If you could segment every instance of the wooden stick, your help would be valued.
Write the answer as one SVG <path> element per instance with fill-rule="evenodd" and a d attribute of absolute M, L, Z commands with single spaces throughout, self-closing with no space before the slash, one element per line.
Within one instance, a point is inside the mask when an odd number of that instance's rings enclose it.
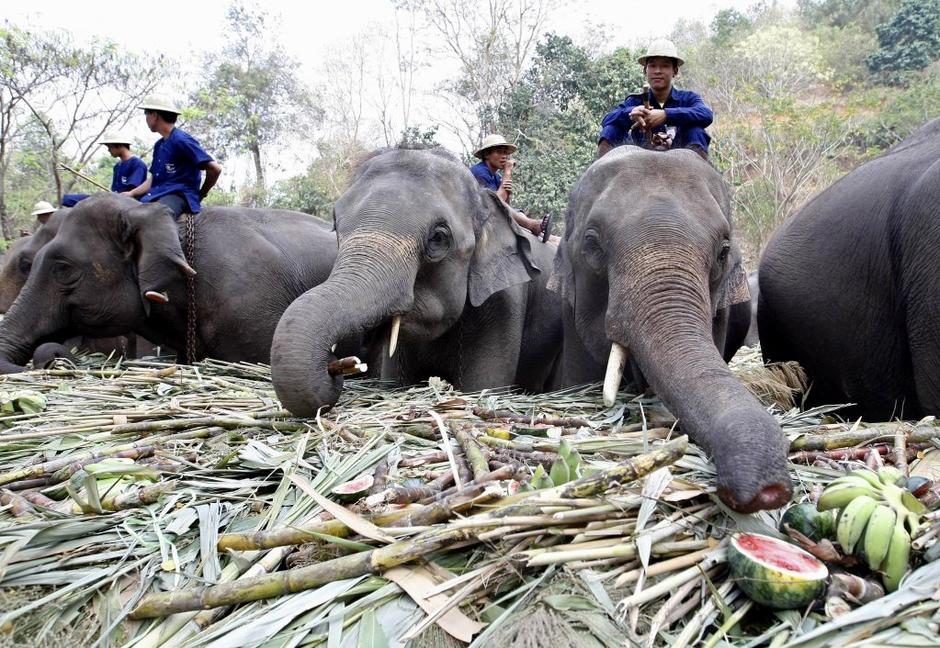
<path fill-rule="evenodd" d="M 110 192 L 110 188 L 106 187 L 95 180 L 76 170 L 63 163 L 60 162 L 60 168 L 64 170 L 68 171 L 78 177 L 86 181 L 105 192 Z"/>

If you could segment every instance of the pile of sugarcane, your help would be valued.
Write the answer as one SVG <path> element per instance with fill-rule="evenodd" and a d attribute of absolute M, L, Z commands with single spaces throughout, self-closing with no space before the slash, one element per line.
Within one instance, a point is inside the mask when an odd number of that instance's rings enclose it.
<path fill-rule="evenodd" d="M 770 613 L 746 599 L 728 574 L 727 542 L 737 529 L 779 536 L 779 512 L 744 517 L 725 508 L 714 495 L 714 468 L 657 400 L 624 396 L 612 410 L 603 406 L 598 386 L 533 397 L 502 390 L 462 395 L 438 379 L 412 389 L 394 389 L 372 380 L 350 381 L 338 407 L 311 420 L 297 420 L 279 407 L 265 366 L 208 361 L 189 368 L 156 361 L 113 362 L 90 358 L 82 366 L 8 376 L 1 387 L 0 444 L 0 645 L 254 646 L 425 645 L 621 645 L 628 639 L 643 645 L 783 645 L 830 645 L 868 633 L 895 644 L 937 622 L 940 562 L 927 559 L 939 551 L 940 515 L 928 514 L 916 540 L 918 567 L 894 594 L 865 595 L 866 581 L 847 572 L 832 581 L 829 596 L 811 610 Z M 863 426 L 833 422 L 827 408 L 803 412 L 777 408 L 775 412 L 791 440 L 791 470 L 800 498 L 814 500 L 826 484 L 853 467 L 940 465 L 940 429 L 931 421 Z M 769 401 L 780 403 L 800 384 L 776 386 L 752 364 L 734 369 Z"/>

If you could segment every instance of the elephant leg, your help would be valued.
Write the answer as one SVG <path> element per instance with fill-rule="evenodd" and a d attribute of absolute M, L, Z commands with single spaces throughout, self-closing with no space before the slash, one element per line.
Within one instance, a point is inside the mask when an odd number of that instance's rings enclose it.
<path fill-rule="evenodd" d="M 494 295 L 478 308 L 467 308 L 462 318 L 449 334 L 451 351 L 455 352 L 454 364 L 459 388 L 464 391 L 473 391 L 515 384 L 525 327 L 524 306 L 524 286 L 516 286 Z"/>

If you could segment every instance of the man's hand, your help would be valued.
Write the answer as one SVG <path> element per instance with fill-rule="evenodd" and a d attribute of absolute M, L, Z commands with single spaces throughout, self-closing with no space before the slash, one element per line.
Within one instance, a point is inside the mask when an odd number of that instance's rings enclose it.
<path fill-rule="evenodd" d="M 655 128 L 665 123 L 666 121 L 666 113 L 664 109 L 653 109 L 648 111 L 648 113 L 645 119 L 648 128 Z"/>
<path fill-rule="evenodd" d="M 635 127 L 646 128 L 648 127 L 648 119 L 649 115 L 652 111 L 641 105 L 633 108 L 629 114 L 629 116 Z"/>

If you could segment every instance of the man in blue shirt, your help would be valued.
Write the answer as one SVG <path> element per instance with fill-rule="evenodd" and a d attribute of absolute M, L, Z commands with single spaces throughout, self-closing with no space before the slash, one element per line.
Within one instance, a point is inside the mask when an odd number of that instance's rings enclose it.
<path fill-rule="evenodd" d="M 679 57 L 674 44 L 670 40 L 662 39 L 652 42 L 645 55 L 637 60 L 643 67 L 649 87 L 648 94 L 643 93 L 631 95 L 604 118 L 597 148 L 597 158 L 620 144 L 632 144 L 649 148 L 690 148 L 707 159 L 710 137 L 705 130 L 713 121 L 713 114 L 696 92 L 674 89 L 673 81 L 684 61 Z"/>
<path fill-rule="evenodd" d="M 216 183 L 222 168 L 199 144 L 193 137 L 174 125 L 181 111 L 163 97 L 149 97 L 138 107 L 143 109 L 148 128 L 162 137 L 154 146 L 149 179 L 139 186 L 124 193 L 145 203 L 158 202 L 168 207 L 177 221 L 183 213 L 199 214 L 202 200 Z M 157 286 L 143 286 L 145 299 L 155 303 L 164 304 L 170 301 L 166 291 Z M 185 258 L 180 247 L 179 256 Z M 205 170 L 205 180 L 201 178 Z"/>
<path fill-rule="evenodd" d="M 482 161 L 470 167 L 471 172 L 482 187 L 492 190 L 506 203 L 510 203 L 512 192 L 511 172 L 516 162 L 508 157 L 516 151 L 517 147 L 507 142 L 503 136 L 496 134 L 491 134 L 486 137 L 480 147 L 473 155 Z M 510 212 L 514 220 L 522 227 L 529 230 L 536 236 L 540 236 L 542 232 L 542 221 L 527 217 L 523 212 L 510 208 Z"/>
<path fill-rule="evenodd" d="M 99 143 L 106 146 L 108 152 L 112 157 L 119 158 L 113 169 L 111 191 L 119 193 L 130 191 L 143 183 L 147 176 L 147 165 L 138 157 L 133 155 L 130 150 L 131 140 L 127 137 L 119 134 L 109 133 L 103 136 Z M 88 194 L 65 194 L 60 202 L 63 207 L 72 207 L 80 201 L 88 197 Z"/>

